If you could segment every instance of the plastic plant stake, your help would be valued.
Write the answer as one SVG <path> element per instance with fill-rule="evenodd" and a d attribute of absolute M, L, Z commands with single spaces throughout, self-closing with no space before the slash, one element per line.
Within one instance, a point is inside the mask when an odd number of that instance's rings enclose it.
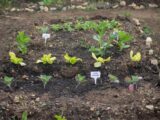
<path fill-rule="evenodd" d="M 42 37 L 45 41 L 45 46 L 47 42 L 47 41 L 51 36 L 51 35 L 47 33 L 43 33 L 42 36 Z"/>
<path fill-rule="evenodd" d="M 92 79 L 93 77 L 95 84 L 96 86 L 97 84 L 97 79 L 100 78 L 101 74 L 101 72 L 99 71 L 94 71 L 90 73 Z"/>

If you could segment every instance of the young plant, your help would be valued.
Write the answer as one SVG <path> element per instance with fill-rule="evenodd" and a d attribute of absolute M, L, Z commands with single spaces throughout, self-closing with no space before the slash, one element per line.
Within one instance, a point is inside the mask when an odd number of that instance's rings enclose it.
<path fill-rule="evenodd" d="M 67 120 L 65 117 L 65 116 L 60 115 L 56 115 L 53 117 L 57 120 Z"/>
<path fill-rule="evenodd" d="M 9 52 L 10 60 L 11 62 L 17 65 L 25 66 L 27 64 L 24 63 L 22 58 L 20 58 L 16 57 L 15 53 L 11 52 Z"/>
<path fill-rule="evenodd" d="M 133 51 L 131 49 L 130 54 L 130 58 L 132 62 L 140 62 L 142 58 L 141 59 L 141 54 L 142 53 L 138 52 L 134 55 Z"/>
<path fill-rule="evenodd" d="M 30 40 L 30 36 L 29 38 L 24 32 L 18 32 L 18 34 L 16 38 L 16 43 L 17 41 L 18 47 L 19 49 L 22 54 L 26 54 L 27 52 L 27 46 L 31 39 Z"/>
<path fill-rule="evenodd" d="M 63 29 L 66 31 L 70 32 L 74 31 L 74 27 L 73 29 L 72 24 L 71 22 L 68 22 L 63 24 Z"/>
<path fill-rule="evenodd" d="M 41 33 L 48 33 L 49 29 L 48 26 L 41 26 L 37 28 L 39 29 Z"/>
<path fill-rule="evenodd" d="M 69 56 L 67 52 L 64 56 L 65 61 L 70 64 L 73 65 L 80 61 L 82 62 L 82 59 L 80 58 L 74 57 L 76 56 L 73 57 Z"/>
<path fill-rule="evenodd" d="M 135 84 L 139 81 L 139 77 L 134 75 L 132 75 L 131 78 L 129 78 L 126 82 L 130 84 Z"/>
<path fill-rule="evenodd" d="M 28 115 L 26 111 L 22 113 L 22 119 L 20 120 L 27 120 L 28 118 L 27 117 Z"/>
<path fill-rule="evenodd" d="M 110 74 L 108 74 L 109 80 L 113 83 L 120 83 L 120 82 L 117 76 Z"/>
<path fill-rule="evenodd" d="M 103 63 L 104 64 L 106 62 L 110 62 L 111 61 L 111 57 L 109 57 L 105 59 L 101 57 L 98 57 L 98 59 L 94 53 L 92 53 L 92 57 L 97 61 L 94 63 L 94 67 L 97 68 L 101 67 Z"/>
<path fill-rule="evenodd" d="M 80 74 L 77 74 L 75 77 L 75 78 L 78 83 L 78 86 L 77 84 L 76 88 L 81 84 L 85 83 L 86 81 L 86 77 Z"/>
<path fill-rule="evenodd" d="M 42 82 L 43 82 L 44 88 L 45 88 L 47 83 L 49 82 L 52 77 L 53 76 L 45 75 L 40 75 L 39 77 Z"/>
<path fill-rule="evenodd" d="M 50 64 L 53 64 L 56 59 L 56 57 L 52 57 L 52 55 L 50 54 L 44 54 L 41 59 L 36 61 L 36 63 Z"/>
<path fill-rule="evenodd" d="M 13 77 L 5 76 L 3 80 L 4 81 L 4 85 L 5 83 L 10 89 L 11 87 L 11 85 L 13 81 Z"/>
<path fill-rule="evenodd" d="M 109 39 L 114 40 L 115 40 L 115 41 L 119 47 L 120 48 L 120 52 L 121 51 L 126 48 L 129 48 L 131 46 L 125 44 L 133 39 L 133 38 L 130 34 L 124 31 L 114 31 L 111 35 L 110 33 Z"/>
<path fill-rule="evenodd" d="M 53 24 L 52 26 L 51 24 L 51 29 L 56 32 L 62 30 L 62 28 L 63 28 L 61 24 Z"/>
<path fill-rule="evenodd" d="M 43 4 L 46 6 L 49 6 L 54 3 L 55 0 L 43 0 Z"/>

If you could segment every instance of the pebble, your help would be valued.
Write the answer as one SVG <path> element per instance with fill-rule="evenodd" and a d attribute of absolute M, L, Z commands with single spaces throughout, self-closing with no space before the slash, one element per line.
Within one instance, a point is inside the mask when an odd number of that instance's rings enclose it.
<path fill-rule="evenodd" d="M 49 8 L 45 6 L 44 9 L 45 12 L 48 12 L 49 10 Z"/>
<path fill-rule="evenodd" d="M 153 41 L 151 37 L 147 37 L 146 40 L 146 45 L 149 49 L 151 47 L 152 41 Z"/>
<path fill-rule="evenodd" d="M 16 96 L 15 96 L 13 101 L 16 103 L 19 103 L 20 101 L 20 97 Z"/>
<path fill-rule="evenodd" d="M 35 9 L 25 8 L 25 11 L 29 12 L 33 12 L 34 10 Z"/>
<path fill-rule="evenodd" d="M 42 12 L 44 10 L 44 6 L 41 6 L 39 7 Z"/>
<path fill-rule="evenodd" d="M 82 9 L 82 10 L 86 9 L 86 7 L 80 6 L 75 7 L 78 9 Z"/>
<path fill-rule="evenodd" d="M 150 2 L 149 7 L 152 8 L 158 8 L 158 5 L 156 4 L 151 4 Z"/>
<path fill-rule="evenodd" d="M 150 110 L 154 110 L 154 106 L 152 105 L 146 105 L 145 107 Z"/>
<path fill-rule="evenodd" d="M 152 59 L 151 60 L 151 64 L 154 65 L 158 65 L 158 60 L 154 58 Z"/>
<path fill-rule="evenodd" d="M 149 51 L 149 55 L 153 55 L 154 51 L 155 50 L 151 49 Z"/>
<path fill-rule="evenodd" d="M 132 19 L 135 24 L 135 25 L 140 26 L 140 22 L 139 19 L 135 18 Z"/>
<path fill-rule="evenodd" d="M 56 7 L 52 7 L 51 6 L 50 11 L 54 11 L 58 9 Z"/>
<path fill-rule="evenodd" d="M 114 9 L 115 9 L 119 7 L 119 5 L 117 4 L 111 7 Z"/>
<path fill-rule="evenodd" d="M 120 1 L 120 6 L 122 6 L 122 7 L 126 6 L 126 1 Z"/>
<path fill-rule="evenodd" d="M 9 11 L 13 12 L 16 11 L 16 8 L 13 8 Z"/>

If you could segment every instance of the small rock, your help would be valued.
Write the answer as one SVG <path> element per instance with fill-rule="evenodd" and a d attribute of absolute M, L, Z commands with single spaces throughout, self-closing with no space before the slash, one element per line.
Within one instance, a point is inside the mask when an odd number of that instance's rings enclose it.
<path fill-rule="evenodd" d="M 20 101 L 20 97 L 19 96 L 15 96 L 13 101 L 16 103 L 19 103 Z"/>
<path fill-rule="evenodd" d="M 9 11 L 13 12 L 16 11 L 16 8 L 13 8 Z"/>
<path fill-rule="evenodd" d="M 146 45 L 149 49 L 151 47 L 152 41 L 153 41 L 151 37 L 147 37 L 146 40 Z"/>
<path fill-rule="evenodd" d="M 29 8 L 25 8 L 25 11 L 29 12 L 33 12 L 34 10 Z"/>
<path fill-rule="evenodd" d="M 133 8 L 137 6 L 135 3 L 133 3 L 129 5 L 128 6 Z"/>
<path fill-rule="evenodd" d="M 39 5 L 42 6 L 45 4 L 42 2 L 38 2 Z"/>
<path fill-rule="evenodd" d="M 62 10 L 62 11 L 66 11 L 67 9 L 67 7 L 63 7 Z"/>
<path fill-rule="evenodd" d="M 153 55 L 154 50 L 152 49 L 149 50 L 149 55 Z"/>
<path fill-rule="evenodd" d="M 126 1 L 120 1 L 120 6 L 122 6 L 122 7 L 126 6 Z"/>
<path fill-rule="evenodd" d="M 153 3 L 150 3 L 149 6 L 151 8 L 158 8 L 158 5 Z"/>
<path fill-rule="evenodd" d="M 154 110 L 154 106 L 152 105 L 146 105 L 145 107 L 150 110 Z"/>
<path fill-rule="evenodd" d="M 88 4 L 88 2 L 86 2 L 82 4 L 84 5 L 82 6 L 87 6 Z"/>
<path fill-rule="evenodd" d="M 44 9 L 45 12 L 48 12 L 49 10 L 49 8 L 45 6 Z"/>
<path fill-rule="evenodd" d="M 58 9 L 56 7 L 52 7 L 51 6 L 50 11 L 54 11 Z"/>
<path fill-rule="evenodd" d="M 115 9 L 119 7 L 119 5 L 117 4 L 111 7 L 114 9 Z"/>
<path fill-rule="evenodd" d="M 85 7 L 78 5 L 80 6 L 75 7 L 78 9 L 82 9 L 83 10 L 87 8 Z"/>
<path fill-rule="evenodd" d="M 43 11 L 44 10 L 44 6 L 40 6 L 40 10 Z"/>
<path fill-rule="evenodd" d="M 154 65 L 158 65 L 158 60 L 154 58 L 152 59 L 151 60 L 151 64 Z"/>
<path fill-rule="evenodd" d="M 146 7 L 144 5 L 140 5 L 139 8 L 140 9 L 144 9 Z"/>
<path fill-rule="evenodd" d="M 95 107 L 91 107 L 90 109 L 91 111 L 95 111 Z"/>
<path fill-rule="evenodd" d="M 41 101 L 40 100 L 39 96 L 38 99 L 37 97 L 35 101 L 37 102 Z"/>
<path fill-rule="evenodd" d="M 29 76 L 25 75 L 24 76 L 23 74 L 22 79 L 28 80 L 29 78 Z"/>
<path fill-rule="evenodd" d="M 140 26 L 140 21 L 136 18 L 134 18 L 132 19 L 135 24 L 135 25 Z"/>
<path fill-rule="evenodd" d="M 96 7 L 97 5 L 97 9 L 104 9 L 105 7 L 105 6 L 104 2 L 101 2 L 97 3 Z"/>

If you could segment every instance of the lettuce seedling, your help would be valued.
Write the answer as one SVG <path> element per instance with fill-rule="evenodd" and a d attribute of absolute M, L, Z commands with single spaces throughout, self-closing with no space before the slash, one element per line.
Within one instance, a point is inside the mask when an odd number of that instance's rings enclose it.
<path fill-rule="evenodd" d="M 130 57 L 131 61 L 136 62 L 140 62 L 142 58 L 141 55 L 141 54 L 142 53 L 138 52 L 134 55 L 133 51 L 131 49 L 130 53 Z"/>
<path fill-rule="evenodd" d="M 67 31 L 71 32 L 75 30 L 74 29 L 72 26 L 72 23 L 70 22 L 66 23 L 63 24 L 63 28 L 66 32 Z"/>
<path fill-rule="evenodd" d="M 72 65 L 76 64 L 79 60 L 80 61 L 82 62 L 82 59 L 80 58 L 74 57 L 76 56 L 73 57 L 69 56 L 67 52 L 64 56 L 64 58 L 66 62 L 71 64 Z"/>
<path fill-rule="evenodd" d="M 10 89 L 11 87 L 11 85 L 13 81 L 13 77 L 5 76 L 3 80 L 4 81 L 4 85 L 5 83 Z"/>
<path fill-rule="evenodd" d="M 65 117 L 65 116 L 60 115 L 56 115 L 53 117 L 57 120 L 67 120 Z"/>
<path fill-rule="evenodd" d="M 28 118 L 27 117 L 28 115 L 26 111 L 22 113 L 22 119 L 20 120 L 27 120 Z"/>
<path fill-rule="evenodd" d="M 109 80 L 113 83 L 119 83 L 120 82 L 117 76 L 110 74 L 108 74 Z"/>
<path fill-rule="evenodd" d="M 51 29 L 56 32 L 62 30 L 62 25 L 60 24 L 53 24 L 52 26 L 51 24 Z"/>
<path fill-rule="evenodd" d="M 56 59 L 56 57 L 52 57 L 52 55 L 50 54 L 44 54 L 41 59 L 36 61 L 36 63 L 50 64 L 53 64 Z"/>
<path fill-rule="evenodd" d="M 11 52 L 9 52 L 10 60 L 11 62 L 17 65 L 25 66 L 27 64 L 24 63 L 22 58 L 20 58 L 16 57 L 15 53 Z"/>
<path fill-rule="evenodd" d="M 109 57 L 105 59 L 101 57 L 98 57 L 98 59 L 94 53 L 92 53 L 92 57 L 97 61 L 94 63 L 94 66 L 95 68 L 102 67 L 100 66 L 106 62 L 110 62 L 111 61 L 111 57 Z"/>
<path fill-rule="evenodd" d="M 18 42 L 18 47 L 20 51 L 22 54 L 26 54 L 27 52 L 27 46 L 30 40 L 31 40 L 30 37 L 29 37 L 23 32 L 18 32 L 18 34 L 16 38 L 17 44 Z"/>
<path fill-rule="evenodd" d="M 53 76 L 45 75 L 40 75 L 39 77 L 42 82 L 43 82 L 44 87 L 44 89 L 46 85 L 52 77 Z"/>

